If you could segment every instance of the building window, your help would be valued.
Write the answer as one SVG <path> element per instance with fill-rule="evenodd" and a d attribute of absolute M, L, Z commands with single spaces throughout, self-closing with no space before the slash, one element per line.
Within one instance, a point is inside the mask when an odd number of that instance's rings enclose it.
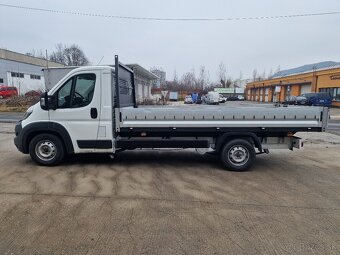
<path fill-rule="evenodd" d="M 40 80 L 41 78 L 41 76 L 39 75 L 35 75 L 31 74 L 30 77 L 31 79 L 35 79 Z"/>
<path fill-rule="evenodd" d="M 0 78 L 0 83 L 4 83 L 4 79 L 2 78 Z"/>
<path fill-rule="evenodd" d="M 332 99 L 332 100 L 339 101 L 340 101 L 340 87 L 336 88 L 322 88 L 321 87 L 320 92 L 327 92 L 331 95 Z"/>
<path fill-rule="evenodd" d="M 11 76 L 13 77 L 24 78 L 24 73 L 15 72 L 11 72 Z"/>

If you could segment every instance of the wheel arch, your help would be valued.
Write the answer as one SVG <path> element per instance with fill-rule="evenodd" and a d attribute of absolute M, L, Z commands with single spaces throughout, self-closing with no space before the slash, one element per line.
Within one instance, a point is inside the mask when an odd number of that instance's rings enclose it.
<path fill-rule="evenodd" d="M 46 133 L 55 135 L 60 138 L 65 148 L 67 153 L 70 154 L 74 152 L 74 149 L 72 141 L 70 136 L 68 132 L 65 127 L 58 123 L 52 122 L 41 122 L 37 123 L 33 123 L 29 124 L 23 128 L 22 132 L 23 152 L 27 154 L 29 151 L 29 144 L 32 139 L 37 135 L 42 133 Z"/>
<path fill-rule="evenodd" d="M 223 147 L 224 144 L 234 139 L 244 139 L 249 141 L 250 142 L 254 143 L 255 147 L 261 152 L 262 152 L 262 147 L 261 142 L 259 138 L 255 133 L 249 132 L 228 132 L 216 138 L 215 149 L 215 150 L 219 152 Z"/>

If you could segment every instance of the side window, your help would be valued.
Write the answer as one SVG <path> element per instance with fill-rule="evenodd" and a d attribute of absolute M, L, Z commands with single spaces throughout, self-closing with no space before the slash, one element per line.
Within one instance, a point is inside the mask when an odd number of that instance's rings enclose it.
<path fill-rule="evenodd" d="M 57 104 L 58 108 L 76 108 L 83 107 L 89 104 L 92 100 L 94 92 L 96 76 L 95 74 L 81 74 L 75 76 L 70 79 L 58 90 L 57 95 Z"/>
<path fill-rule="evenodd" d="M 80 74 L 75 77 L 75 86 L 73 95 L 72 100 L 72 108 L 84 107 L 85 106 L 89 104 L 92 100 L 94 92 L 95 86 L 96 75 L 94 74 Z"/>
<path fill-rule="evenodd" d="M 57 95 L 57 104 L 58 108 L 70 108 L 71 106 L 71 94 L 72 88 L 73 78 L 71 78 L 58 90 Z"/>

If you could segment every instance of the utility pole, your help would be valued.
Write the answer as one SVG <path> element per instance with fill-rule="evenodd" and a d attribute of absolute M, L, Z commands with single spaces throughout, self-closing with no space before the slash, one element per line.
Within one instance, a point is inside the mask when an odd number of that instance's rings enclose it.
<path fill-rule="evenodd" d="M 317 89 L 318 91 L 317 87 L 318 77 L 316 73 L 317 72 L 317 68 L 314 64 L 313 69 L 313 81 L 312 88 L 312 92 L 318 92 Z"/>
<path fill-rule="evenodd" d="M 48 70 L 48 53 L 46 48 L 45 52 L 46 56 L 46 67 Z"/>

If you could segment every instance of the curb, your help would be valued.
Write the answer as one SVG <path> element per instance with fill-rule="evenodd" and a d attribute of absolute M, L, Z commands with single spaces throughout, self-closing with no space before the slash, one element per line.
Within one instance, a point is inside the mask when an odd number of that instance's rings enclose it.
<path fill-rule="evenodd" d="M 20 120 L 6 119 L 0 119 L 0 123 L 14 123 L 14 124 L 18 122 Z"/>

